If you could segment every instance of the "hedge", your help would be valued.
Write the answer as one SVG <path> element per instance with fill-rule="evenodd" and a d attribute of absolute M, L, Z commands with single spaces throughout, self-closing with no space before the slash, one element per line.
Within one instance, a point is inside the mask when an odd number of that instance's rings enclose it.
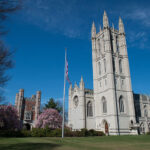
<path fill-rule="evenodd" d="M 24 130 L 17 131 L 9 130 L 0 130 L 0 137 L 61 137 L 62 132 L 61 129 L 55 129 L 43 128 L 45 129 L 39 128 L 33 128 L 32 131 Z M 96 131 L 92 129 L 91 130 L 83 129 L 79 130 L 81 131 L 71 131 L 70 129 L 66 128 L 64 134 L 65 132 L 65 137 L 79 137 L 96 136 L 104 136 L 105 134 L 101 131 Z"/>

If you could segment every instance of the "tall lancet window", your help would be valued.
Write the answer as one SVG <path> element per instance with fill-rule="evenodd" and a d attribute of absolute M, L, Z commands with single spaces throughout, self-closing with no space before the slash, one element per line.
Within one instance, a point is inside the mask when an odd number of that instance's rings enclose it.
<path fill-rule="evenodd" d="M 124 97 L 120 96 L 119 101 L 119 109 L 122 114 L 124 111 L 124 103 L 123 98 Z"/>
<path fill-rule="evenodd" d="M 148 113 L 146 105 L 144 105 L 144 117 L 147 117 L 148 115 Z"/>
<path fill-rule="evenodd" d="M 116 43 L 117 51 L 119 51 L 119 40 L 117 36 L 116 38 Z"/>
<path fill-rule="evenodd" d="M 90 100 L 87 104 L 87 116 L 92 117 L 93 116 L 93 112 L 92 103 Z"/>
<path fill-rule="evenodd" d="M 120 58 L 119 63 L 119 70 L 121 74 L 122 72 L 122 60 Z"/>
<path fill-rule="evenodd" d="M 105 97 L 103 97 L 102 100 L 102 104 L 103 108 L 101 109 L 103 109 L 103 113 L 107 113 L 107 103 Z"/>
<path fill-rule="evenodd" d="M 101 75 L 101 63 L 99 61 L 98 63 L 99 75 Z"/>
<path fill-rule="evenodd" d="M 106 59 L 104 59 L 104 71 L 106 74 Z"/>
<path fill-rule="evenodd" d="M 101 43 L 100 38 L 98 43 L 99 45 L 99 57 L 101 54 Z"/>

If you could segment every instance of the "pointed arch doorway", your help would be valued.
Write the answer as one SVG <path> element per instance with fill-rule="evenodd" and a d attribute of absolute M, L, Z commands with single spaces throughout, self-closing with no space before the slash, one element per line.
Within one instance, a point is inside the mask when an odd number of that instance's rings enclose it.
<path fill-rule="evenodd" d="M 108 124 L 109 123 L 105 122 L 105 133 L 108 134 L 109 132 Z"/>
<path fill-rule="evenodd" d="M 102 123 L 102 128 L 103 132 L 107 135 L 109 135 L 109 125 L 107 121 L 105 120 L 103 120 Z"/>

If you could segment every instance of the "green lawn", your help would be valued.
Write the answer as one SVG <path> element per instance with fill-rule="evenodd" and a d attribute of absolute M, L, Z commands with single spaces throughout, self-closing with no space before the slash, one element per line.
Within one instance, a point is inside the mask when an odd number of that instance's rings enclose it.
<path fill-rule="evenodd" d="M 113 136 L 97 137 L 93 137 L 73 138 L 64 138 L 63 140 L 60 138 L 51 138 L 47 137 L 35 138 L 0 138 L 0 150 L 150 150 L 150 136 L 146 135 L 148 136 Z"/>

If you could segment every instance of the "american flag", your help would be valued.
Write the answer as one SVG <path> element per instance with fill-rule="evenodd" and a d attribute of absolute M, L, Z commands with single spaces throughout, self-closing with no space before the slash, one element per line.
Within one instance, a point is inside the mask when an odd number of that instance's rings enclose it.
<path fill-rule="evenodd" d="M 68 70 L 68 62 L 66 57 L 66 70 L 65 68 L 66 72 L 65 75 L 66 77 L 66 79 L 70 85 L 71 83 L 70 79 L 69 81 Z"/>

